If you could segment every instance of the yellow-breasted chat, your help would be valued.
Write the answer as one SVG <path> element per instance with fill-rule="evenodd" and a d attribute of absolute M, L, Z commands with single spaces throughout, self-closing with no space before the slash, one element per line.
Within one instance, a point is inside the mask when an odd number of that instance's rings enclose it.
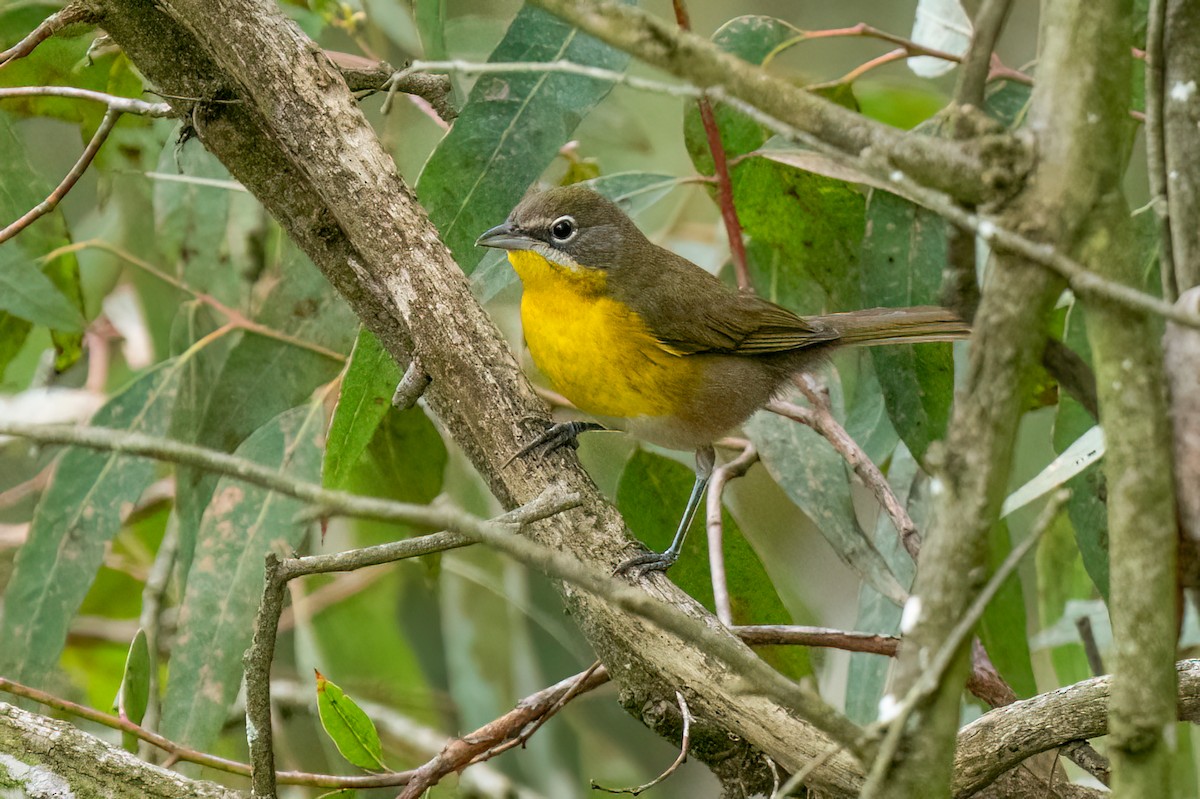
<path fill-rule="evenodd" d="M 674 539 L 664 553 L 649 553 L 622 563 L 616 571 L 639 574 L 667 568 L 676 560 L 715 463 L 714 442 L 737 427 L 775 395 L 794 374 L 811 367 L 837 346 L 948 340 L 967 336 L 968 327 L 950 311 L 937 307 L 883 308 L 803 318 L 776 304 L 731 287 L 692 262 L 651 242 L 615 204 L 584 186 L 568 186 L 544 191 L 525 198 L 502 224 L 483 233 L 477 245 L 504 249 L 523 285 L 521 320 L 531 357 L 556 389 L 585 413 L 615 421 L 636 437 L 668 448 L 696 451 L 696 480 Z M 517 454 L 572 442 L 581 431 L 603 428 L 600 424 L 571 422 L 556 425 Z"/>

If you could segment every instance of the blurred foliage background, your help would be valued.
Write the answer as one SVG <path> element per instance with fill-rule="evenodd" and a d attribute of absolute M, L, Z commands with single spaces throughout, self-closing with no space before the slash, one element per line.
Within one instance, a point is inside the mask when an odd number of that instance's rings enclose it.
<path fill-rule="evenodd" d="M 81 420 L 190 441 L 282 468 L 295 477 L 359 493 L 423 503 L 440 496 L 484 516 L 500 510 L 468 464 L 420 407 L 398 412 L 387 404 L 399 373 L 320 275 L 260 207 L 196 141 L 180 143 L 178 122 L 126 116 L 60 209 L 0 247 L 0 419 L 35 421 Z M 155 690 L 145 724 L 198 748 L 245 760 L 245 729 L 233 706 L 267 551 L 333 552 L 424 532 L 380 522 L 297 522 L 302 506 L 192 469 L 8 440 L 0 445 L 0 586 L 5 586 L 0 673 L 98 708 L 111 707 L 138 627 L 159 629 Z M 385 762 L 393 769 L 413 768 L 431 755 L 412 725 L 451 735 L 484 725 L 530 693 L 585 668 L 594 658 L 547 580 L 479 546 L 399 564 L 293 583 L 276 662 L 282 720 L 276 749 L 282 768 L 354 774 L 320 730 L 311 675 L 315 668 L 364 704 L 383 732 Z M 451 134 L 424 105 L 401 96 L 385 117 L 377 94 L 361 104 L 500 327 L 520 353 L 519 288 L 506 262 L 472 246 L 476 235 L 501 220 L 530 185 L 588 180 L 623 203 L 653 240 L 728 278 L 729 247 L 707 182 L 713 164 L 693 102 L 567 76 L 505 76 L 524 105 L 490 91 L 501 77 L 454 74 L 455 104 L 463 109 Z M 723 108 L 719 112 L 756 291 L 802 314 L 937 301 L 944 258 L 945 226 L 900 198 L 796 169 L 787 162 L 798 150 Z M 897 632 L 900 611 L 873 591 L 840 555 L 838 542 L 866 530 L 904 583 L 913 569 L 886 517 L 819 435 L 783 418 L 760 413 L 746 428 L 764 460 L 726 490 L 725 528 L 736 621 Z M 912 31 L 916 2 L 689 2 L 694 30 L 753 60 L 888 124 L 935 130 L 956 76 L 918 77 L 902 59 L 843 83 L 841 77 L 892 48 L 884 41 L 852 36 L 795 42 L 797 30 L 843 29 L 860 21 L 905 37 Z M 1102 485 L 1095 464 L 1070 479 L 1071 505 L 988 611 L 980 634 L 999 670 L 1022 698 L 1088 677 L 1075 620 L 1087 615 L 1105 646 L 1107 573 Z M 322 47 L 381 59 L 549 60 L 557 55 L 653 78 L 662 76 L 516 2 L 362 0 L 281 5 Z M 888 477 L 920 526 L 931 488 L 919 464 L 944 429 L 965 345 L 927 345 L 840 354 L 822 371 L 836 414 Z M 610 686 L 576 700 L 527 744 L 489 764 L 499 782 L 449 780 L 431 795 L 581 797 L 591 779 L 614 786 L 644 783 L 674 759 L 675 750 L 620 711 Z M 40 201 L 70 168 L 104 112 L 99 105 L 59 97 L 0 101 L 0 216 L 6 224 Z M 621 434 L 585 436 L 579 457 L 647 546 L 664 547 L 691 483 L 688 456 L 639 445 Z M 137 98 L 150 89 L 121 54 L 89 35 L 52 39 L 0 72 L 0 86 L 71 85 Z M 873 721 L 888 677 L 885 658 L 826 650 L 773 652 L 776 666 L 817 686 L 859 723 Z M 1024 420 L 1011 488 L 1024 486 L 1095 424 L 1046 377 Z M 997 51 L 1007 65 L 1035 74 L 1037 4 L 1017 2 Z M 703 533 L 697 529 L 671 579 L 712 605 Z M 37 1 L 0 6 L 0 47 L 11 46 L 57 7 Z M 691 763 L 651 796 L 715 796 L 717 784 L 702 766 Z M 1018 126 L 1029 88 L 1001 80 L 989 86 L 989 114 Z M 1028 533 L 1041 499 L 1009 513 L 994 535 L 994 564 Z M 1179 797 L 1198 793 L 1190 730 L 1179 727 Z M 1063 339 L 1086 357 L 1082 323 L 1067 297 L 1060 308 Z M 1145 237 L 1147 286 L 1157 291 L 1153 215 L 1138 213 Z M 1144 158 L 1135 155 L 1128 183 L 1133 206 L 1145 204 Z M 1034 484 L 1042 494 L 1065 479 L 1054 473 Z M 670 19 L 670 4 L 654 0 L 649 9 Z M 984 709 L 965 698 L 964 721 Z"/>

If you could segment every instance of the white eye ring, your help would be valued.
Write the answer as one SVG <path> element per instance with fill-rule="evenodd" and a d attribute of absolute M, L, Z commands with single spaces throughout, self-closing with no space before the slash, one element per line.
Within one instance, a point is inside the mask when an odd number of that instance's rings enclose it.
<path fill-rule="evenodd" d="M 564 215 L 554 220 L 551 224 L 549 229 L 553 239 L 558 242 L 566 242 L 572 239 L 578 232 L 577 224 L 574 218 L 569 215 Z"/>

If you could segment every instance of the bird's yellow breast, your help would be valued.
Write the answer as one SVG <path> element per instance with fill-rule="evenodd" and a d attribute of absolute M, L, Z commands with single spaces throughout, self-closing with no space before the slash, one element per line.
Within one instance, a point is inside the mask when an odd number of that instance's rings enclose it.
<path fill-rule="evenodd" d="M 632 309 L 606 295 L 606 274 L 601 270 L 561 267 L 530 251 L 509 251 L 508 257 L 524 286 L 521 311 L 525 337 L 534 361 L 559 392 L 584 411 L 595 415 L 626 418 L 671 416 L 687 403 L 701 376 L 696 360 L 666 352 L 657 342 L 643 319 Z"/>

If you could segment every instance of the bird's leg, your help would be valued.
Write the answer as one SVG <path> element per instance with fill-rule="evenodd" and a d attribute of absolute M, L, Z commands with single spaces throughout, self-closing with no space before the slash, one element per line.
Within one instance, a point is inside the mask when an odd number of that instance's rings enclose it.
<path fill-rule="evenodd" d="M 531 442 L 520 449 L 505 462 L 502 468 L 507 466 L 517 459 L 532 453 L 544 455 L 566 446 L 577 449 L 579 433 L 591 431 L 606 430 L 603 426 L 595 422 L 572 421 L 553 424 Z"/>
<path fill-rule="evenodd" d="M 640 577 L 652 571 L 666 571 L 678 558 L 687 533 L 693 520 L 715 465 L 715 452 L 712 446 L 705 446 L 696 451 L 695 481 L 678 528 L 669 547 L 662 553 L 648 553 L 626 560 L 614 569 L 614 575 L 631 574 L 635 577 Z"/>

